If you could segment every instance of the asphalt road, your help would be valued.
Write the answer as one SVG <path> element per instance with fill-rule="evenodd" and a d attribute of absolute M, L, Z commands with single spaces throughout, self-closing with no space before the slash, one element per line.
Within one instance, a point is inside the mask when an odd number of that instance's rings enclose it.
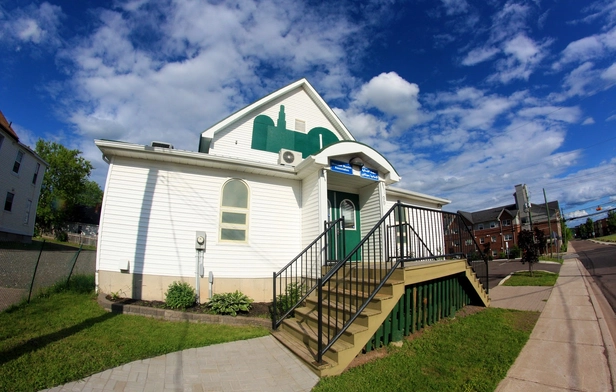
<path fill-rule="evenodd" d="M 616 246 L 599 244 L 588 240 L 578 240 L 572 243 L 579 259 L 594 279 L 596 283 L 606 298 L 613 310 L 616 312 Z"/>
<path fill-rule="evenodd" d="M 528 271 L 528 264 L 522 264 L 519 259 L 514 260 L 494 260 L 489 262 L 488 269 L 488 276 L 489 274 L 488 284 L 490 289 L 498 285 L 499 282 L 513 272 L 522 271 Z M 561 267 L 561 264 L 555 263 L 537 263 L 532 267 L 536 271 L 540 270 L 558 273 Z"/>

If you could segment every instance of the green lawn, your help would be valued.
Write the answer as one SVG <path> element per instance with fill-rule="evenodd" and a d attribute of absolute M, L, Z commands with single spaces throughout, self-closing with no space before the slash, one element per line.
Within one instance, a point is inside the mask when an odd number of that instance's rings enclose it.
<path fill-rule="evenodd" d="M 548 261 L 557 262 L 561 264 L 563 264 L 563 260 L 564 261 L 562 257 L 552 257 L 545 255 L 541 256 L 539 256 L 539 260 L 542 261 Z"/>
<path fill-rule="evenodd" d="M 350 370 L 338 376 L 323 378 L 313 391 L 494 391 L 499 382 L 503 379 L 529 337 L 539 316 L 539 312 L 526 312 L 492 308 L 488 308 L 476 314 L 453 320 L 443 320 L 414 339 L 405 341 L 401 348 L 388 347 L 388 356 Z"/>
<path fill-rule="evenodd" d="M 189 348 L 263 336 L 269 333 L 266 328 L 247 326 L 239 327 L 226 325 L 202 324 L 183 322 L 172 322 L 143 317 L 108 313 L 99 306 L 94 295 L 73 290 L 64 290 L 60 292 L 42 296 L 33 300 L 30 304 L 12 308 L 0 314 L 0 391 L 36 391 L 83 378 L 92 374 L 129 362 Z M 88 291 L 93 285 L 93 276 L 87 281 Z"/>
<path fill-rule="evenodd" d="M 544 271 L 534 271 L 531 278 L 529 271 L 521 271 L 515 273 L 508 279 L 502 284 L 505 286 L 554 286 L 559 275 L 558 274 Z"/>
<path fill-rule="evenodd" d="M 616 234 L 612 234 L 610 235 L 601 237 L 595 238 L 600 241 L 611 242 L 616 242 Z"/>

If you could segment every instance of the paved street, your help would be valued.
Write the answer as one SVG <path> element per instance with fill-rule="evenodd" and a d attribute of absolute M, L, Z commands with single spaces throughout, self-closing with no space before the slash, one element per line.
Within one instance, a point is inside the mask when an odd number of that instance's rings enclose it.
<path fill-rule="evenodd" d="M 597 284 L 608 301 L 613 310 L 616 311 L 616 246 L 596 243 L 588 240 L 579 240 L 573 242 L 579 259 L 583 264 L 594 279 Z"/>

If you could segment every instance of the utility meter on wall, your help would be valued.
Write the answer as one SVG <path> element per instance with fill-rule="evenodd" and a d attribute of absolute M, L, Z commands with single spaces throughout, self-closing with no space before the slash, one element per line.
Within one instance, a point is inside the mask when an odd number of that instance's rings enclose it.
<path fill-rule="evenodd" d="M 196 231 L 195 243 L 195 247 L 197 250 L 201 250 L 205 251 L 206 247 L 206 233 L 203 231 Z"/>

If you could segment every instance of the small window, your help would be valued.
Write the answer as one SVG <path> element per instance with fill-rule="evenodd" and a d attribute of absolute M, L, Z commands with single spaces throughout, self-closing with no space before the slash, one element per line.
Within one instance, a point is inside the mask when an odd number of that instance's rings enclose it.
<path fill-rule="evenodd" d="M 7 192 L 6 198 L 5 201 L 4 210 L 10 212 L 12 209 L 13 202 L 14 198 L 14 194 L 10 192 Z"/>
<path fill-rule="evenodd" d="M 511 234 L 505 234 L 504 239 L 506 241 L 512 241 L 513 239 L 513 235 Z"/>
<path fill-rule="evenodd" d="M 13 168 L 13 172 L 15 173 L 19 173 L 20 168 L 22 160 L 24 155 L 23 151 L 19 150 L 16 157 Z"/>
<path fill-rule="evenodd" d="M 234 179 L 228 181 L 223 187 L 221 204 L 220 227 L 220 241 L 247 242 L 248 220 L 248 204 L 249 195 L 247 185 L 241 180 Z"/>
<path fill-rule="evenodd" d="M 495 228 L 497 226 L 496 222 L 490 222 L 490 228 Z"/>
<path fill-rule="evenodd" d="M 484 229 L 484 225 L 482 224 L 478 224 L 477 230 L 478 228 L 478 230 L 482 230 Z"/>
<path fill-rule="evenodd" d="M 480 244 L 484 244 L 484 238 L 480 238 Z"/>
<path fill-rule="evenodd" d="M 510 226 L 511 224 L 511 220 L 509 219 L 505 219 L 507 220 L 503 220 L 503 226 Z"/>
<path fill-rule="evenodd" d="M 24 224 L 28 224 L 29 222 L 30 213 L 32 202 L 31 200 L 27 200 L 26 209 L 25 211 Z"/>
<path fill-rule="evenodd" d="M 38 176 L 40 168 L 40 163 L 37 163 L 36 166 L 32 181 L 32 184 L 36 184 L 36 183 Z"/>
<path fill-rule="evenodd" d="M 355 205 L 348 199 L 344 199 L 340 204 L 340 210 L 341 214 L 344 218 L 344 223 L 345 229 L 354 230 L 356 229 L 356 222 Z"/>
<path fill-rule="evenodd" d="M 497 240 L 495 236 L 491 236 L 491 241 L 492 243 L 496 243 L 496 239 Z"/>
<path fill-rule="evenodd" d="M 296 119 L 295 122 L 295 130 L 299 132 L 305 133 L 306 125 L 305 121 L 303 120 Z"/>

